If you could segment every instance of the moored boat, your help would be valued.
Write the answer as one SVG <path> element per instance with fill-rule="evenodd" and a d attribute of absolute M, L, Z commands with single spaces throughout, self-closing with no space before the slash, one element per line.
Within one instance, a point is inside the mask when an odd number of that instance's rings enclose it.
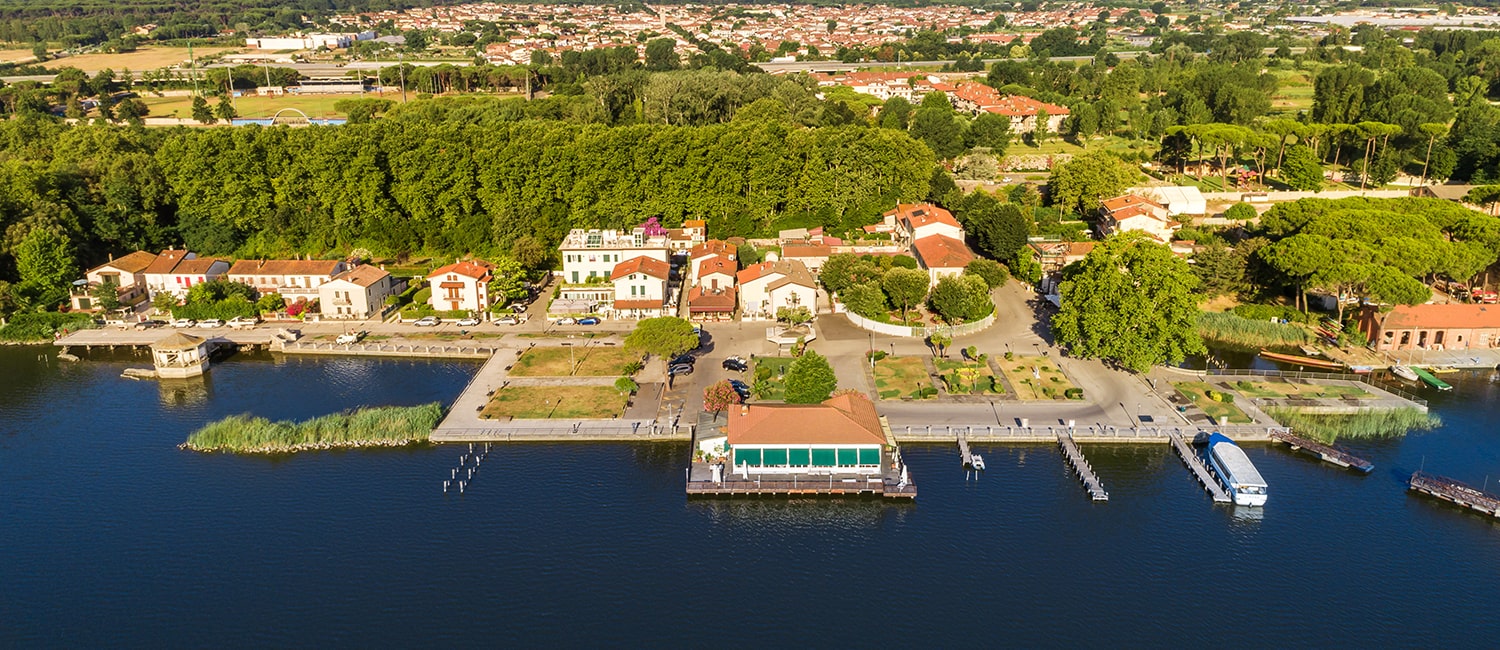
<path fill-rule="evenodd" d="M 1431 373 L 1421 367 L 1413 366 L 1410 368 L 1417 376 L 1421 381 L 1438 390 L 1443 391 L 1447 391 L 1452 390 L 1452 386 L 1441 380 Z"/>
<path fill-rule="evenodd" d="M 1260 507 L 1266 503 L 1268 486 L 1246 454 L 1234 441 L 1220 433 L 1216 432 L 1209 436 L 1208 444 L 1210 465 L 1237 505 Z"/>
<path fill-rule="evenodd" d="M 1262 349 L 1258 355 L 1269 360 L 1295 364 L 1315 368 L 1335 370 L 1341 370 L 1345 368 L 1345 364 L 1335 361 L 1323 359 L 1318 359 L 1289 354 L 1277 353 Z"/>
<path fill-rule="evenodd" d="M 1388 369 L 1395 375 L 1403 379 L 1410 381 L 1419 381 L 1419 378 L 1416 373 L 1406 366 L 1397 365 L 1393 365 Z"/>

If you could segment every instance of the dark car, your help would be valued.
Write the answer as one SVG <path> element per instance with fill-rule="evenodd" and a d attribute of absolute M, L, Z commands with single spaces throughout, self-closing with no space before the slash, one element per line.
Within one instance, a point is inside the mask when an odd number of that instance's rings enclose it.
<path fill-rule="evenodd" d="M 729 382 L 731 386 L 738 395 L 743 400 L 748 398 L 751 391 L 749 385 L 744 382 L 739 380 L 731 379 Z"/>
<path fill-rule="evenodd" d="M 670 366 L 668 371 L 670 375 L 683 375 L 692 374 L 694 367 L 692 364 L 675 364 Z"/>
<path fill-rule="evenodd" d="M 164 327 L 168 324 L 164 321 L 160 320 L 145 320 L 135 324 L 136 329 L 152 329 Z"/>
<path fill-rule="evenodd" d="M 669 366 L 673 366 L 681 364 L 685 364 L 692 365 L 696 363 L 696 357 L 685 354 L 675 358 L 670 361 Z"/>
<path fill-rule="evenodd" d="M 601 322 L 599 318 L 591 317 L 584 317 L 586 318 L 578 319 L 576 324 L 588 326 L 593 325 L 597 325 Z"/>
<path fill-rule="evenodd" d="M 722 364 L 723 369 L 739 372 L 744 372 L 748 370 L 748 364 L 741 360 L 733 359 L 726 359 Z"/>

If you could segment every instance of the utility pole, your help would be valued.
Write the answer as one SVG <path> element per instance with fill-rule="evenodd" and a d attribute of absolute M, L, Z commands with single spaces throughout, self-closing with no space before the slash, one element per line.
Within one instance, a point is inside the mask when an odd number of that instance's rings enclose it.
<path fill-rule="evenodd" d="M 403 100 L 403 104 L 407 102 L 407 96 L 404 78 L 404 53 L 398 54 L 398 70 L 400 74 L 400 78 Z"/>
<path fill-rule="evenodd" d="M 200 93 L 197 81 L 196 70 L 196 63 L 192 48 L 192 39 L 188 38 L 188 46 L 190 58 L 190 75 L 193 83 L 194 93 L 194 97 L 199 96 Z"/>

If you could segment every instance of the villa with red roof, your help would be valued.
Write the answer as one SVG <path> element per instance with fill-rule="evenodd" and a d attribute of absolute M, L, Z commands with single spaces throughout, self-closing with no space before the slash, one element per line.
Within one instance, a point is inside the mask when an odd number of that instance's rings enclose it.
<path fill-rule="evenodd" d="M 155 259 L 142 273 L 152 298 L 161 293 L 171 294 L 180 300 L 186 298 L 188 290 L 192 285 L 214 280 L 230 269 L 228 262 L 215 258 L 198 258 L 195 254 L 185 250 L 164 250 Z"/>
<path fill-rule="evenodd" d="M 614 300 L 607 312 L 612 318 L 637 319 L 663 316 L 671 265 L 667 262 L 646 256 L 637 256 L 619 263 L 613 268 L 610 277 L 614 290 Z"/>
<path fill-rule="evenodd" d="M 477 260 L 461 261 L 439 268 L 426 276 L 432 288 L 429 303 L 437 311 L 460 311 L 481 312 L 488 308 L 490 303 L 488 284 L 492 278 L 494 265 L 485 261 Z"/>
<path fill-rule="evenodd" d="M 979 83 L 964 83 L 948 93 L 955 108 L 976 115 L 987 112 L 1008 117 L 1011 122 L 1011 132 L 1017 134 L 1029 133 L 1035 130 L 1037 116 L 1044 110 L 1047 115 L 1047 130 L 1053 133 L 1059 132 L 1070 111 L 1065 107 L 1043 102 L 1022 95 L 1003 95 L 990 86 Z"/>
<path fill-rule="evenodd" d="M 737 283 L 739 288 L 742 316 L 745 320 L 776 320 L 777 309 L 786 308 L 806 307 L 814 316 L 817 312 L 816 300 L 817 292 L 816 281 L 801 261 L 784 260 L 768 261 L 748 267 L 737 274 Z"/>
<path fill-rule="evenodd" d="M 895 209 L 884 214 L 885 222 L 892 226 L 897 237 L 910 243 L 911 250 L 920 267 L 929 273 L 930 282 L 935 286 L 942 277 L 960 275 L 967 264 L 977 258 L 964 241 L 965 232 L 962 226 L 949 211 L 931 204 L 899 204 Z"/>
<path fill-rule="evenodd" d="M 311 299 L 317 297 L 319 287 L 350 267 L 343 260 L 242 260 L 235 263 L 228 271 L 228 280 L 246 284 L 255 289 L 259 295 L 280 294 L 289 302 L 302 298 Z"/>
<path fill-rule="evenodd" d="M 145 251 L 137 251 L 115 259 L 88 270 L 81 285 L 76 283 L 71 293 L 71 308 L 76 311 L 91 311 L 96 308 L 92 290 L 106 283 L 113 283 L 116 287 L 117 299 L 125 306 L 134 305 L 147 298 L 146 284 L 144 272 L 155 260 L 157 256 Z"/>

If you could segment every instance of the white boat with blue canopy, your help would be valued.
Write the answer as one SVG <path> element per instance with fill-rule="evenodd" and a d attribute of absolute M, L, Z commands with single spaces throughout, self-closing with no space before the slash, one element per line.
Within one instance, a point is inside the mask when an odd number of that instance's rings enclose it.
<path fill-rule="evenodd" d="M 1235 504 L 1246 506 L 1263 506 L 1267 500 L 1267 484 L 1243 450 L 1234 441 L 1220 433 L 1216 432 L 1210 435 L 1208 442 L 1210 464 L 1220 481 L 1230 493 Z"/>

